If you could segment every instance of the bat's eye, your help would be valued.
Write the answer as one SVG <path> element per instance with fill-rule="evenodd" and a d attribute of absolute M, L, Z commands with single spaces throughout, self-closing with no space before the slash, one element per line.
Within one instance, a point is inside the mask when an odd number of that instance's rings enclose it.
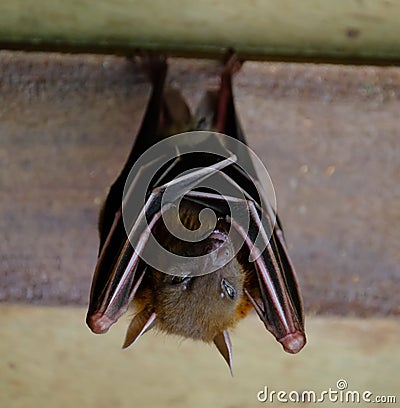
<path fill-rule="evenodd" d="M 191 278 L 190 276 L 173 276 L 171 280 L 171 283 L 174 284 L 180 284 L 184 282 L 188 282 Z"/>
<path fill-rule="evenodd" d="M 222 279 L 221 282 L 221 287 L 223 291 L 221 294 L 221 296 L 227 295 L 229 298 L 234 299 L 236 295 L 236 291 L 234 287 L 228 280 L 224 279 Z"/>

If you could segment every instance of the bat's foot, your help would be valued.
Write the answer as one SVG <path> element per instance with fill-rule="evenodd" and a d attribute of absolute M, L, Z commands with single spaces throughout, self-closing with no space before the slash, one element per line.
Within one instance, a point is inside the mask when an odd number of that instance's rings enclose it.
<path fill-rule="evenodd" d="M 167 69 L 167 59 L 166 55 L 159 53 L 148 51 L 142 51 L 144 50 L 138 52 L 132 60 L 133 61 L 139 64 L 148 76 L 153 85 L 161 80 L 163 81 L 166 75 Z"/>
<path fill-rule="evenodd" d="M 285 351 L 291 354 L 295 354 L 297 353 L 305 346 L 306 342 L 306 338 L 304 334 L 298 331 L 291 333 L 280 339 L 279 340 L 279 341 L 282 345 Z"/>
<path fill-rule="evenodd" d="M 232 78 L 234 74 L 240 70 L 242 64 L 238 58 L 237 54 L 232 50 L 229 50 L 225 57 L 224 66 L 221 74 L 220 87 L 218 95 L 218 101 L 215 119 L 215 129 L 219 132 L 228 134 L 236 130 L 231 128 L 233 123 L 236 127 L 236 117 L 234 105 L 234 101 L 232 87 Z M 234 136 L 232 133 L 230 136 Z"/>
<path fill-rule="evenodd" d="M 243 62 L 239 60 L 238 56 L 233 49 L 229 49 L 224 57 L 223 62 L 224 65 L 222 73 L 222 79 L 226 76 L 230 78 L 234 75 L 240 70 L 243 63 Z"/>

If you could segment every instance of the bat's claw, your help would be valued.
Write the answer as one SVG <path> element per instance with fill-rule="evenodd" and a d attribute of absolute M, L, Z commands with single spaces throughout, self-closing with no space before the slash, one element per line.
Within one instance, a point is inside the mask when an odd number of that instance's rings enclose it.
<path fill-rule="evenodd" d="M 306 342 L 306 338 L 304 334 L 298 331 L 291 333 L 280 339 L 279 340 L 279 341 L 282 345 L 285 351 L 291 354 L 295 354 L 297 353 L 305 346 Z"/>
<path fill-rule="evenodd" d="M 139 50 L 135 56 L 132 60 L 140 65 L 146 73 L 152 83 L 155 84 L 158 80 L 166 75 L 167 67 L 167 59 L 166 55 L 160 53 L 149 51 Z"/>
<path fill-rule="evenodd" d="M 242 61 L 239 60 L 238 56 L 235 51 L 231 48 L 226 54 L 224 58 L 224 66 L 222 74 L 231 77 L 240 70 L 242 65 Z"/>
<path fill-rule="evenodd" d="M 225 330 L 224 331 L 218 334 L 214 339 L 214 343 L 216 346 L 218 350 L 227 363 L 229 367 L 232 376 L 233 378 L 232 359 L 232 348 L 231 343 L 228 332 L 229 331 Z"/>

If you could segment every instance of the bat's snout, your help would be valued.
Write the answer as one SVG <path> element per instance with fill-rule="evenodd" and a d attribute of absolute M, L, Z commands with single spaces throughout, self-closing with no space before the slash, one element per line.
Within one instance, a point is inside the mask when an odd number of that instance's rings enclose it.
<path fill-rule="evenodd" d="M 306 342 L 306 338 L 304 333 L 297 331 L 293 333 L 290 333 L 279 340 L 279 341 L 282 345 L 285 351 L 291 354 L 295 354 L 297 353 L 305 346 Z"/>

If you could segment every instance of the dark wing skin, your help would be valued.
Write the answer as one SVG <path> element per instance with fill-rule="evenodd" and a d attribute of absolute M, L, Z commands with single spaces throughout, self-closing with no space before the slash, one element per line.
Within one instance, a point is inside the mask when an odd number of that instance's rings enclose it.
<path fill-rule="evenodd" d="M 184 195 L 186 199 L 213 209 L 221 216 L 226 218 L 244 242 L 243 251 L 253 255 L 253 259 L 241 259 L 245 269 L 256 275 L 256 288 L 245 288 L 244 295 L 248 297 L 265 326 L 290 353 L 297 353 L 305 344 L 303 309 L 295 272 L 289 257 L 279 221 L 259 186 L 258 178 L 246 149 L 229 142 L 224 145 L 216 139 L 203 141 L 206 150 L 217 154 L 184 155 L 165 172 L 163 168 L 148 194 L 147 202 L 133 224 L 132 231 L 135 237 L 134 248 L 128 240 L 121 219 L 121 205 L 123 188 L 132 165 L 143 152 L 158 140 L 159 127 L 163 125 L 167 113 L 163 105 L 163 89 L 165 70 L 153 83 L 153 91 L 139 135 L 123 171 L 112 187 L 103 211 L 99 259 L 93 280 L 87 323 L 94 332 L 103 334 L 125 312 L 133 298 L 147 266 L 139 259 L 149 236 L 161 215 L 161 198 L 166 187 L 173 185 L 177 187 L 176 195 Z M 232 73 L 239 67 L 235 57 L 229 59 L 221 76 L 221 86 L 214 98 L 212 128 L 246 144 L 236 113 L 232 91 Z M 223 198 L 208 191 L 191 191 L 200 179 L 209 177 L 219 170 L 237 193 Z M 250 215 L 250 226 L 247 232 L 239 219 L 230 219 L 228 204 L 238 206 L 242 212 Z M 245 163 L 251 174 L 246 173 L 235 163 Z M 200 129 L 205 121 L 201 117 L 196 119 Z M 175 178 L 184 171 L 188 171 L 185 176 Z M 258 243 L 265 249 L 261 253 Z M 230 158 L 222 161 L 221 156 Z M 192 170 L 201 166 L 202 170 Z M 240 198 L 244 192 L 246 199 Z"/>
<path fill-rule="evenodd" d="M 246 168 L 253 170 L 250 174 L 244 175 L 230 174 L 230 177 L 238 183 L 253 198 L 254 202 L 248 201 L 251 218 L 254 222 L 248 237 L 254 242 L 255 236 L 260 232 L 264 232 L 264 242 L 271 236 L 266 249 L 256 262 L 256 269 L 261 293 L 262 307 L 248 294 L 259 316 L 266 326 L 283 345 L 286 351 L 293 353 L 300 351 L 306 341 L 304 330 L 304 316 L 303 307 L 295 270 L 288 254 L 283 232 L 279 218 L 272 208 L 258 180 L 257 174 L 245 149 L 238 151 L 231 148 L 232 152 L 238 156 L 238 164 L 247 163 Z M 232 75 L 238 68 L 238 61 L 234 55 L 228 59 L 221 77 L 221 84 L 216 122 L 219 127 L 219 131 L 247 144 L 245 137 L 236 114 L 232 86 Z M 270 292 L 267 283 L 270 279 L 276 289 L 276 297 Z M 266 217 L 262 217 L 257 204 L 261 204 L 262 209 L 266 209 Z M 265 234 L 269 229 L 273 228 L 272 234 Z M 251 230 L 256 231 L 253 237 Z M 252 187 L 256 185 L 256 191 Z M 256 192 L 260 195 L 258 198 Z"/>
<path fill-rule="evenodd" d="M 121 209 L 124 187 L 130 171 L 137 159 L 150 147 L 157 142 L 159 124 L 163 105 L 163 97 L 167 68 L 167 64 L 164 58 L 158 58 L 146 62 L 147 68 L 152 84 L 152 92 L 136 139 L 121 173 L 111 187 L 100 214 L 99 225 L 100 244 L 99 249 L 99 257 L 93 277 L 87 319 L 87 323 L 94 332 L 103 332 L 104 329 L 99 328 L 95 318 L 104 303 L 106 286 L 111 293 L 115 287 L 117 280 L 112 281 L 113 277 L 111 272 L 115 263 L 119 256 L 127 238 L 123 223 Z M 124 286 L 129 294 L 132 286 L 134 275 L 132 281 Z M 140 270 L 146 266 L 142 264 Z"/>
<path fill-rule="evenodd" d="M 146 68 L 149 74 L 152 85 L 152 90 L 139 131 L 129 155 L 121 172 L 116 180 L 111 187 L 103 207 L 99 221 L 100 237 L 100 242 L 99 253 L 105 242 L 114 221 L 114 215 L 120 210 L 124 187 L 131 169 L 138 158 L 150 147 L 158 141 L 158 135 L 159 123 L 163 105 L 163 97 L 167 68 L 166 60 L 160 59 L 149 61 Z"/>

